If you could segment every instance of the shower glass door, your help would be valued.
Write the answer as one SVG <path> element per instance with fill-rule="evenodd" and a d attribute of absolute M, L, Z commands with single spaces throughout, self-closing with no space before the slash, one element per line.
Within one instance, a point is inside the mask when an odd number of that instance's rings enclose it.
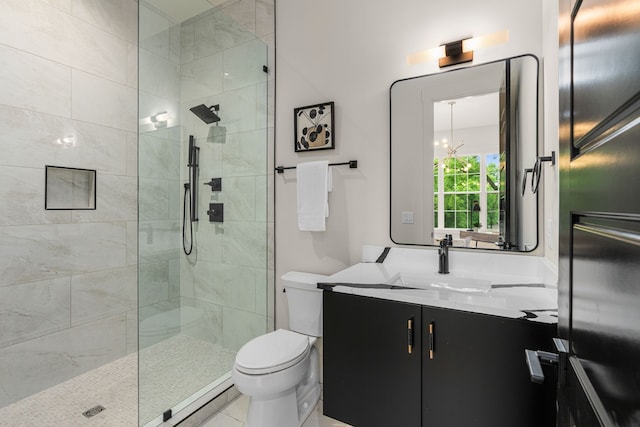
<path fill-rule="evenodd" d="M 267 46 L 255 33 L 255 7 L 242 11 L 244 2 L 230 1 L 213 6 L 213 2 L 156 1 L 140 1 L 139 88 L 138 196 L 139 200 L 138 238 L 139 292 L 138 302 L 139 420 L 141 425 L 158 425 L 170 409 L 174 415 L 203 395 L 213 396 L 231 386 L 230 373 L 236 352 L 244 343 L 268 330 L 267 295 L 272 271 L 268 266 L 267 173 L 267 148 L 268 116 L 267 77 Z"/>

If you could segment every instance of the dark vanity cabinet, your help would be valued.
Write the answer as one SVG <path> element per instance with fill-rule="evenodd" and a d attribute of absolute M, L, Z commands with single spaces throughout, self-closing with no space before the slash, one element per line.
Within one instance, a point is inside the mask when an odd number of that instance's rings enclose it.
<path fill-rule="evenodd" d="M 324 414 L 358 427 L 395 426 L 454 427 L 542 427 L 555 425 L 555 381 L 553 369 L 544 372 L 549 376 L 544 385 L 530 383 L 524 352 L 525 348 L 543 349 L 551 351 L 552 339 L 556 334 L 556 325 L 528 321 L 325 291 L 324 296 Z"/>
<path fill-rule="evenodd" d="M 331 417 L 355 426 L 371 427 L 376 426 L 421 426 L 421 336 L 419 332 L 421 319 L 421 307 L 417 305 L 324 291 L 323 349 L 323 378 L 324 413 Z"/>

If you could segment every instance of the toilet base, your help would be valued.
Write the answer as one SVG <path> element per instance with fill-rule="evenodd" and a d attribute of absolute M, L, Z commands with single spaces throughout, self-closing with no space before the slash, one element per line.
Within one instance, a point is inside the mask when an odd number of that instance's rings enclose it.
<path fill-rule="evenodd" d="M 251 397 L 247 417 L 247 427 L 299 427 L 297 398 L 295 387 L 285 392 L 267 399 L 261 398 Z"/>
<path fill-rule="evenodd" d="M 247 427 L 300 427 L 306 420 L 315 408 L 320 398 L 320 385 L 308 390 L 308 394 L 300 399 L 294 388 L 277 396 L 266 399 L 251 397 L 247 417 Z"/>
<path fill-rule="evenodd" d="M 320 398 L 321 390 L 320 385 L 318 384 L 312 389 L 311 389 L 303 399 L 299 399 L 298 405 L 299 423 L 298 427 L 302 426 L 302 425 L 313 411 L 315 408 Z"/>

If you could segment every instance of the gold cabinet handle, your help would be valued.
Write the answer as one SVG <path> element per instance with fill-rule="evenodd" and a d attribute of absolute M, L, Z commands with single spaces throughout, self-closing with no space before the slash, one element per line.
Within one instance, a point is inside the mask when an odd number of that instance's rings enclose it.
<path fill-rule="evenodd" d="M 413 344 L 414 339 L 413 338 L 413 317 L 412 319 L 408 319 L 407 324 L 407 344 L 408 354 L 412 354 Z"/>
<path fill-rule="evenodd" d="M 435 338 L 434 340 L 435 331 L 435 327 L 433 322 L 432 321 L 429 325 L 429 349 L 428 347 L 429 353 L 429 360 L 433 360 L 435 355 L 434 348 L 434 344 Z"/>

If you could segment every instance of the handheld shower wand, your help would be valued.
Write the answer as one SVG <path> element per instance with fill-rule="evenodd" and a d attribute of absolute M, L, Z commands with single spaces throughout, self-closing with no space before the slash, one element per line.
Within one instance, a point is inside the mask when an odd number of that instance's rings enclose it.
<path fill-rule="evenodd" d="M 182 229 L 183 241 L 183 249 L 186 255 L 190 255 L 193 249 L 193 222 L 198 220 L 197 204 L 198 200 L 198 195 L 197 186 L 199 174 L 199 147 L 196 146 L 194 136 L 190 134 L 188 149 L 188 161 L 187 166 L 189 170 L 188 177 L 188 182 L 184 184 L 183 215 L 183 225 Z M 186 241 L 186 229 L 187 221 L 189 221 L 190 239 Z"/>

